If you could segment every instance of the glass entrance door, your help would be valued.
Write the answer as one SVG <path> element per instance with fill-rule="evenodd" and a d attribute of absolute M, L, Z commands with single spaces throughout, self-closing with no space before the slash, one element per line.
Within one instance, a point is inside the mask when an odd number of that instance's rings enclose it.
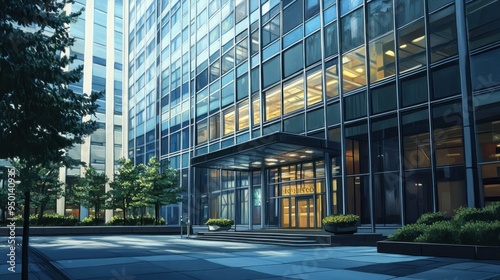
<path fill-rule="evenodd" d="M 296 210 L 297 228 L 314 228 L 315 226 L 314 220 L 315 221 L 314 201 L 313 197 L 297 197 L 296 200 L 296 205 L 297 203 Z"/>

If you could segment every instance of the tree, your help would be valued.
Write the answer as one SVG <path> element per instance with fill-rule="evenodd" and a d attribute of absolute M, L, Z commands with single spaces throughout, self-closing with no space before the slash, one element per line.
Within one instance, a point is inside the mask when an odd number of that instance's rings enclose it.
<path fill-rule="evenodd" d="M 139 193 L 141 186 L 139 178 L 145 167 L 141 164 L 136 167 L 130 159 L 121 158 L 118 161 L 120 165 L 118 168 L 117 172 L 114 176 L 114 180 L 110 184 L 111 188 L 108 192 L 108 198 L 107 209 L 113 209 L 120 208 L 123 210 L 124 224 L 126 224 L 127 214 L 127 210 L 131 208 L 137 199 L 137 194 Z"/>
<path fill-rule="evenodd" d="M 144 197 L 147 204 L 154 205 L 155 209 L 155 223 L 158 225 L 160 218 L 160 206 L 176 203 L 181 201 L 180 196 L 182 190 L 179 184 L 179 180 L 178 171 L 169 167 L 164 169 L 162 173 L 160 170 L 160 164 L 156 157 L 152 157 L 146 166 L 144 172 L 141 177 L 142 192 L 144 193 Z"/>
<path fill-rule="evenodd" d="M 63 188 L 62 190 L 63 183 L 59 181 L 59 170 L 62 164 L 46 163 L 40 164 L 33 166 L 28 166 L 18 161 L 13 161 L 14 167 L 19 170 L 23 177 L 29 176 L 33 180 L 33 184 L 30 188 L 31 198 L 30 208 L 35 208 L 35 214 L 39 215 L 38 222 L 40 225 L 43 221 L 43 214 L 49 203 L 53 203 L 63 195 Z"/>
<path fill-rule="evenodd" d="M 90 209 L 94 209 L 94 222 L 97 226 L 99 215 L 100 210 L 105 209 L 105 205 L 107 197 L 105 190 L 105 186 L 109 180 L 107 176 L 102 172 L 100 173 L 96 171 L 96 169 L 91 166 L 85 169 L 85 174 L 83 178 L 73 187 L 76 198 L 80 200 L 81 205 Z"/>
<path fill-rule="evenodd" d="M 74 3 L 74 0 L 50 0 L 8 1 L 1 0 L 0 14 L 0 158 L 16 158 L 30 166 L 46 162 L 59 163 L 65 157 L 64 150 L 71 148 L 74 144 L 82 142 L 83 137 L 91 133 L 97 128 L 95 122 L 82 118 L 95 113 L 97 106 L 96 101 L 103 93 L 75 94 L 68 85 L 79 81 L 82 74 L 82 67 L 76 67 L 68 71 L 68 67 L 73 61 L 75 57 L 68 57 L 65 51 L 74 44 L 74 39 L 69 36 L 68 27 L 78 16 L 80 12 L 67 14 L 64 9 L 67 4 Z M 22 249 L 22 279 L 28 279 L 29 214 L 30 194 L 29 188 L 26 188 Z M 28 187 L 32 182 L 21 174 L 22 182 Z"/>

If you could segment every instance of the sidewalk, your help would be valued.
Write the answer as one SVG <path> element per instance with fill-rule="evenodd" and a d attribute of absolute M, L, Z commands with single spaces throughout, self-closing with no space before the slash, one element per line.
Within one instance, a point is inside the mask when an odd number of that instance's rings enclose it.
<path fill-rule="evenodd" d="M 420 257 L 377 253 L 375 247 L 354 247 L 296 248 L 268 245 L 220 242 L 181 238 L 177 236 L 121 235 L 123 236 L 90 236 L 32 237 L 31 242 L 34 249 L 42 253 L 47 260 L 70 279 L 112 279 L 119 280 L 158 279 L 201 279 L 205 280 L 238 279 L 407 279 L 500 279 L 500 261 L 479 261 L 450 258 Z M 6 238 L 0 238 L 0 279 L 20 279 L 20 265 L 17 266 L 15 275 L 8 271 L 6 263 Z M 31 279 L 52 279 L 40 273 L 36 266 L 30 265 Z"/>

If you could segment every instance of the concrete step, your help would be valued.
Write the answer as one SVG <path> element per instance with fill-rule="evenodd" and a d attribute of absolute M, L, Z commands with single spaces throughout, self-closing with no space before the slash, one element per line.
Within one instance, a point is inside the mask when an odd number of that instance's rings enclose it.
<path fill-rule="evenodd" d="M 330 240 L 328 235 L 314 234 L 285 233 L 267 232 L 258 232 L 248 231 L 246 232 L 200 232 L 195 236 L 197 239 L 204 240 L 251 243 L 270 244 L 290 246 L 330 246 Z"/>

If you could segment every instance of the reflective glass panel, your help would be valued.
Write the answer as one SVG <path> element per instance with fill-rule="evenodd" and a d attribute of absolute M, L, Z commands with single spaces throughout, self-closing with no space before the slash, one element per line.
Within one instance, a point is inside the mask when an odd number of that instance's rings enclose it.
<path fill-rule="evenodd" d="M 346 16 L 341 19 L 342 27 L 342 53 L 347 51 L 363 44 L 364 42 L 364 29 L 363 10 L 359 8 L 358 10 Z"/>
<path fill-rule="evenodd" d="M 269 90 L 265 93 L 265 121 L 269 121 L 270 120 L 275 119 L 281 116 L 281 92 L 280 85 Z"/>
<path fill-rule="evenodd" d="M 307 105 L 310 106 L 320 102 L 323 100 L 323 95 L 322 88 L 323 90 L 322 75 L 322 71 L 321 67 L 318 67 L 318 68 L 311 70 L 307 72 Z"/>
<path fill-rule="evenodd" d="M 478 0 L 472 2 L 467 5 L 467 19 L 469 35 L 469 45 L 470 49 L 475 49 L 493 42 L 496 42 L 500 40 L 500 12 L 500 1 L 494 0 Z"/>
<path fill-rule="evenodd" d="M 375 82 L 382 79 L 396 75 L 395 74 L 395 60 L 394 37 L 394 33 L 389 33 L 389 34 L 381 38 L 371 42 L 369 46 L 370 64 L 370 81 Z"/>
<path fill-rule="evenodd" d="M 452 5 L 430 16 L 430 28 L 429 26 L 430 34 L 431 62 L 435 62 L 440 60 L 457 54 L 458 51 L 457 46 L 457 37 L 455 13 L 455 6 Z"/>
<path fill-rule="evenodd" d="M 283 89 L 283 105 L 284 115 L 304 108 L 305 101 L 304 100 L 304 91 L 303 76 L 301 75 L 284 84 Z"/>
<path fill-rule="evenodd" d="M 326 93 L 327 99 L 329 99 L 338 96 L 339 92 L 338 85 L 338 76 L 337 59 L 335 59 L 326 63 L 325 62 L 326 74 L 325 72 L 326 86 Z"/>
<path fill-rule="evenodd" d="M 226 109 L 223 113 L 223 120 L 224 118 L 223 127 L 223 134 L 224 136 L 234 132 L 235 130 L 235 112 L 234 107 L 233 107 Z"/>
<path fill-rule="evenodd" d="M 365 52 L 365 47 L 363 46 L 343 55 L 342 59 L 343 67 L 343 71 L 342 75 L 343 79 L 343 90 L 344 92 L 359 88 L 366 85 L 366 75 Z"/>
<path fill-rule="evenodd" d="M 238 128 L 237 126 L 238 131 L 245 129 L 249 127 L 249 107 L 248 100 L 246 100 L 238 104 Z"/>
<path fill-rule="evenodd" d="M 400 73 L 419 68 L 426 65 L 426 41 L 424 25 L 424 21 L 425 20 L 421 19 L 406 27 L 402 29 L 398 32 L 399 40 L 398 55 L 399 53 L 399 69 Z"/>

